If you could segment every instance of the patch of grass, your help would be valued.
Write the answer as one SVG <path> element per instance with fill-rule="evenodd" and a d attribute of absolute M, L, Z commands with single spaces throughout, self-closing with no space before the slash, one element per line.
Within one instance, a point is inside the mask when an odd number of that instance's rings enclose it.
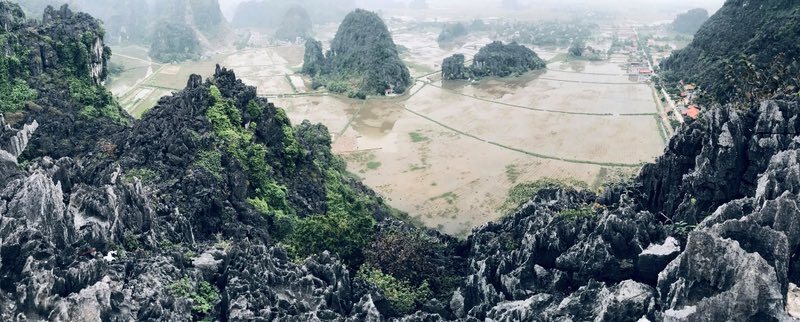
<path fill-rule="evenodd" d="M 458 195 L 452 192 L 447 192 L 443 194 L 442 195 L 431 198 L 430 201 L 434 201 L 440 199 L 441 199 L 445 200 L 448 204 L 452 204 L 458 199 Z"/>
<path fill-rule="evenodd" d="M 565 220 L 570 222 L 574 222 L 581 218 L 587 218 L 595 216 L 595 211 L 589 206 L 583 206 L 576 209 L 569 209 L 563 210 L 559 212 L 559 216 Z"/>
<path fill-rule="evenodd" d="M 526 182 L 518 184 L 511 188 L 505 201 L 498 210 L 504 214 L 509 214 L 517 210 L 523 204 L 532 198 L 541 190 L 545 188 L 552 187 L 567 189 L 575 189 L 577 190 L 588 189 L 588 185 L 584 182 L 576 180 L 562 180 L 550 178 L 545 178 L 532 182 Z"/>
<path fill-rule="evenodd" d="M 9 84 L 0 81 L 0 112 L 5 113 L 13 112 L 21 110 L 25 106 L 25 102 L 31 101 L 35 100 L 38 95 L 36 91 L 30 88 L 27 82 L 18 79 Z"/>
<path fill-rule="evenodd" d="M 371 161 L 366 164 L 366 165 L 368 169 L 373 170 L 377 169 L 382 165 L 381 162 L 373 161 Z"/>
<path fill-rule="evenodd" d="M 429 140 L 429 138 L 417 132 L 410 132 L 409 134 L 410 138 L 413 143 L 417 143 L 427 141 Z"/>
<path fill-rule="evenodd" d="M 128 183 L 133 183 L 135 178 L 139 178 L 142 183 L 148 183 L 157 177 L 157 174 L 152 170 L 145 168 L 137 168 L 126 171 L 126 172 L 123 178 L 123 182 Z"/>
<path fill-rule="evenodd" d="M 506 168 L 506 174 L 509 181 L 515 184 L 520 175 L 521 174 L 516 165 L 507 165 Z"/>

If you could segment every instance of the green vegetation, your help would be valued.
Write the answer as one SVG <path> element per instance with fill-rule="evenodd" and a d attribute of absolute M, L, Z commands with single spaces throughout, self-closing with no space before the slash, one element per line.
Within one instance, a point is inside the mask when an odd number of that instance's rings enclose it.
<path fill-rule="evenodd" d="M 278 184 L 271 177 L 272 169 L 266 161 L 267 151 L 265 145 L 254 142 L 255 130 L 255 125 L 246 130 L 242 123 L 242 118 L 241 114 L 232 101 L 224 99 L 218 88 L 212 85 L 210 89 L 210 94 L 215 100 L 214 105 L 207 110 L 206 115 L 213 126 L 215 135 L 221 140 L 220 144 L 244 169 L 250 179 L 251 190 L 255 192 L 255 197 L 249 202 L 253 205 L 258 205 L 257 209 L 266 215 L 274 215 L 279 217 L 293 213 L 293 209 L 289 206 L 286 196 L 286 188 Z M 201 154 L 197 162 L 202 167 L 217 175 L 221 175 L 221 169 L 217 165 L 217 156 L 213 153 Z"/>
<path fill-rule="evenodd" d="M 125 250 L 130 251 L 134 251 L 138 250 L 141 246 L 141 244 L 139 241 L 139 236 L 134 234 L 130 232 L 126 232 L 123 237 L 123 246 Z"/>
<path fill-rule="evenodd" d="M 549 46 L 566 47 L 572 44 L 576 40 L 582 40 L 590 38 L 593 31 L 599 27 L 595 24 L 575 22 L 514 22 L 516 23 L 504 24 L 501 29 L 497 31 L 498 38 L 509 39 L 514 42 L 539 46 Z"/>
<path fill-rule="evenodd" d="M 111 93 L 101 86 L 95 85 L 86 80 L 72 77 L 67 80 L 70 96 L 73 100 L 83 106 L 80 111 L 80 115 L 85 118 L 90 119 L 101 117 L 106 117 L 119 124 L 128 124 L 130 120 Z"/>
<path fill-rule="evenodd" d="M 429 199 L 431 200 L 429 201 L 434 201 L 440 199 L 441 199 L 445 200 L 448 204 L 452 204 L 458 199 L 458 195 L 452 192 L 447 192 L 443 194 Z"/>
<path fill-rule="evenodd" d="M 681 241 L 685 241 L 689 233 L 695 229 L 697 225 L 692 225 L 682 221 L 670 224 L 666 226 L 671 236 L 676 236 L 674 237 Z"/>
<path fill-rule="evenodd" d="M 314 40 L 307 42 L 305 58 L 311 58 L 304 65 L 303 70 L 314 78 L 313 89 L 323 85 L 331 92 L 346 94 L 350 97 L 363 99 L 370 95 L 384 95 L 388 90 L 397 93 L 402 93 L 413 83 L 408 69 L 399 57 L 399 53 L 387 27 L 377 14 L 361 9 L 357 9 L 349 14 L 340 25 L 327 56 L 322 57 L 321 46 Z"/>
<path fill-rule="evenodd" d="M 410 138 L 413 143 L 417 143 L 427 141 L 429 140 L 429 138 L 417 132 L 410 132 L 409 134 Z"/>
<path fill-rule="evenodd" d="M 518 184 L 510 190 L 507 198 L 503 204 L 499 209 L 501 213 L 508 214 L 515 211 L 523 204 L 528 201 L 533 197 L 537 195 L 540 190 L 548 188 L 576 189 L 581 190 L 588 189 L 588 185 L 584 182 L 575 180 L 563 180 L 548 178 L 544 178 L 533 182 L 527 182 Z"/>
<path fill-rule="evenodd" d="M 206 316 L 213 308 L 219 300 L 220 296 L 217 288 L 206 281 L 201 281 L 195 284 L 194 285 L 186 275 L 168 286 L 168 287 L 172 294 L 180 298 L 189 299 L 192 303 L 192 312 L 200 317 Z"/>
<path fill-rule="evenodd" d="M 322 73 L 325 62 L 325 58 L 324 56 L 321 42 L 313 39 L 308 39 L 305 44 L 304 61 L 302 69 L 302 73 L 313 76 L 317 76 Z M 312 86 L 314 90 L 323 85 L 317 81 Z"/>
<path fill-rule="evenodd" d="M 465 56 L 462 54 L 455 54 L 451 56 L 444 59 L 442 65 L 442 76 L 444 80 L 448 80 L 467 79 L 471 76 L 471 70 L 465 66 Z"/>
<path fill-rule="evenodd" d="M 199 151 L 195 159 L 195 166 L 204 169 L 210 173 L 216 178 L 221 180 L 224 170 L 221 161 L 221 152 L 214 150 L 210 151 Z"/>
<path fill-rule="evenodd" d="M 140 178 L 141 182 L 146 184 L 150 182 L 157 177 L 157 174 L 152 170 L 145 168 L 134 168 L 136 169 L 131 169 L 126 172 L 122 180 L 127 183 L 133 183 L 135 178 Z"/>
<path fill-rule="evenodd" d="M 294 220 L 294 230 L 286 241 L 287 248 L 294 256 L 302 258 L 327 250 L 338 255 L 354 267 L 362 261 L 364 249 L 373 238 L 375 221 L 370 211 L 369 201 L 356 193 L 345 183 L 342 172 L 335 169 L 328 169 L 326 176 L 326 191 L 328 207 L 328 212 L 323 215 L 312 216 Z"/>
<path fill-rule="evenodd" d="M 605 59 L 605 54 L 602 50 L 595 49 L 590 46 L 587 46 L 584 41 L 580 40 L 575 40 L 568 50 L 570 56 L 574 58 L 593 61 L 596 61 Z"/>
<path fill-rule="evenodd" d="M 378 287 L 378 288 L 388 300 L 396 312 L 400 314 L 405 314 L 412 313 L 416 307 L 431 297 L 431 292 L 428 284 L 424 281 L 419 287 L 413 287 L 406 282 L 397 279 L 391 275 L 385 274 L 379 269 L 371 267 L 368 265 L 363 265 L 356 275 L 363 280 Z"/>
<path fill-rule="evenodd" d="M 11 81 L 0 81 L 0 112 L 5 113 L 9 113 L 18 111 L 22 109 L 26 102 L 32 101 L 37 98 L 37 92 L 29 87 L 26 81 L 18 79 Z"/>
<path fill-rule="evenodd" d="M 376 161 L 372 161 L 368 162 L 367 165 L 366 165 L 368 169 L 373 170 L 378 169 L 381 165 L 381 163 Z"/>
<path fill-rule="evenodd" d="M 208 150 L 199 153 L 195 160 L 195 166 L 205 169 L 219 178 L 225 173 L 221 163 L 222 152 L 229 154 L 247 175 L 249 181 L 247 203 L 255 210 L 269 219 L 271 236 L 283 245 L 294 258 L 299 259 L 327 250 L 336 254 L 352 267 L 358 267 L 363 260 L 363 250 L 373 238 L 375 221 L 371 210 L 377 207 L 375 199 L 355 191 L 351 186 L 353 179 L 346 174 L 344 161 L 329 154 L 320 157 L 314 164 L 324 177 L 326 210 L 322 213 L 300 217 L 288 201 L 288 188 L 278 181 L 279 174 L 292 175 L 293 171 L 299 171 L 296 160 L 303 155 L 300 139 L 307 144 L 322 144 L 321 149 L 329 149 L 330 139 L 327 135 L 321 137 L 308 135 L 316 132 L 305 123 L 295 130 L 282 109 L 275 109 L 274 122 L 281 127 L 282 136 L 281 149 L 268 149 L 264 144 L 256 142 L 256 127 L 251 117 L 265 113 L 256 102 L 249 102 L 244 108 L 245 117 L 231 99 L 224 98 L 216 86 L 212 85 L 208 92 L 215 102 L 206 112 L 206 116 L 212 124 L 216 141 Z M 267 161 L 278 157 L 282 161 L 273 168 Z"/>
<path fill-rule="evenodd" d="M 506 174 L 509 181 L 515 184 L 520 175 L 521 174 L 516 165 L 507 165 L 506 168 Z"/>
<path fill-rule="evenodd" d="M 592 217 L 595 215 L 595 211 L 589 206 L 584 206 L 574 209 L 566 209 L 559 212 L 559 216 L 565 220 L 570 222 L 574 222 L 579 219 Z"/>

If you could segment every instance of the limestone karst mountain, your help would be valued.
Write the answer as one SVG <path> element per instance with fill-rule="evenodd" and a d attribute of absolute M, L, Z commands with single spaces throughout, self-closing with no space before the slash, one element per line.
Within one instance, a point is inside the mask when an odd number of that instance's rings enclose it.
<path fill-rule="evenodd" d="M 317 74 L 311 75 L 318 84 L 326 86 L 331 91 L 345 93 L 352 97 L 364 98 L 368 95 L 383 95 L 388 91 L 395 93 L 402 93 L 413 83 L 408 69 L 400 58 L 397 48 L 388 29 L 382 20 L 376 13 L 360 9 L 357 9 L 346 16 L 332 41 L 330 50 L 326 52 L 324 62 L 320 68 L 304 66 L 304 70 L 320 70 Z M 306 53 L 306 57 L 317 57 L 322 55 L 320 46 L 307 46 L 306 49 L 312 51 Z M 319 64 L 314 59 L 306 64 Z"/>

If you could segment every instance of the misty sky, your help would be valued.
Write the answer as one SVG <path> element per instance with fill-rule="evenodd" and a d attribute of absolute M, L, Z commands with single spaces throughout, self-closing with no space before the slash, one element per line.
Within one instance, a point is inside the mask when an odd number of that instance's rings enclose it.
<path fill-rule="evenodd" d="M 712 14 L 724 4 L 725 0 L 518 0 L 521 4 L 525 4 L 534 7 L 538 3 L 573 5 L 584 5 L 588 7 L 610 7 L 619 8 L 662 7 L 666 10 L 685 10 L 693 8 L 705 8 Z M 479 7 L 486 6 L 486 2 L 499 2 L 502 0 L 426 0 L 432 6 L 443 7 L 460 6 Z M 238 4 L 248 0 L 219 0 L 221 9 L 228 20 L 232 19 Z M 382 3 L 395 2 L 406 3 L 411 2 L 408 0 L 357 0 L 360 5 L 372 7 Z"/>

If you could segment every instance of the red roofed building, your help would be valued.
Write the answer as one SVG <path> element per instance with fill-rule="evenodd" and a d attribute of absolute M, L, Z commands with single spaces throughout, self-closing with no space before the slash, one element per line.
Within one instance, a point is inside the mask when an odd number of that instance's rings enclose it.
<path fill-rule="evenodd" d="M 650 75 L 654 72 L 648 68 L 641 68 L 643 69 L 639 69 L 639 74 L 644 75 Z"/>
<path fill-rule="evenodd" d="M 693 119 L 697 119 L 699 116 L 701 112 L 701 110 L 695 106 L 694 105 L 690 105 L 688 109 L 682 114 L 684 114 L 692 118 Z"/>

